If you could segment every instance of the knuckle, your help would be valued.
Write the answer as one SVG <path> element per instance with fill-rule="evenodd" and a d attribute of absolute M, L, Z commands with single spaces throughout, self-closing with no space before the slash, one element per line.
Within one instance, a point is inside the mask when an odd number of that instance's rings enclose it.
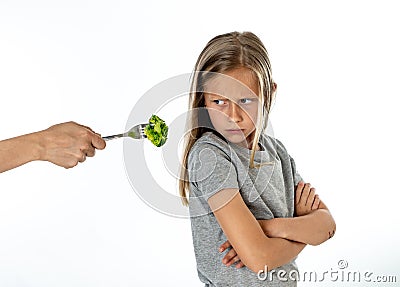
<path fill-rule="evenodd" d="M 86 141 L 82 143 L 80 147 L 81 150 L 84 151 L 88 151 L 91 147 L 91 145 Z"/>
<path fill-rule="evenodd" d="M 91 132 L 88 130 L 82 127 L 79 127 L 79 136 L 86 141 L 89 139 L 91 139 Z"/>
<path fill-rule="evenodd" d="M 85 128 L 84 133 L 85 138 L 90 139 L 91 139 L 92 135 L 92 132 L 86 129 Z"/>

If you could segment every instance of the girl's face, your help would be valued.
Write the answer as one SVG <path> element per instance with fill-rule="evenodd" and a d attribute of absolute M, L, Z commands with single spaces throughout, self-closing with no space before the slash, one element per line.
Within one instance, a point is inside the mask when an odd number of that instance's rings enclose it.
<path fill-rule="evenodd" d="M 216 131 L 225 137 L 228 141 L 250 149 L 251 147 L 255 132 L 255 125 L 257 121 L 259 98 L 258 94 L 259 86 L 255 76 L 248 68 L 240 67 L 229 71 L 214 78 L 207 83 L 206 88 L 206 93 L 204 93 L 205 101 L 205 105 L 208 111 L 210 119 Z"/>

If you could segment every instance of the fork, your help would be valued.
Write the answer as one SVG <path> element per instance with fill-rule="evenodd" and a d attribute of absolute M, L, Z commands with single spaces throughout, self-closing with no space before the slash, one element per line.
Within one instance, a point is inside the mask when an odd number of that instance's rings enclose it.
<path fill-rule="evenodd" d="M 130 137 L 136 139 L 140 139 L 147 138 L 146 134 L 144 132 L 145 127 L 149 124 L 147 123 L 143 123 L 145 124 L 138 124 L 134 126 L 127 131 L 123 133 L 109 136 L 101 137 L 106 141 L 123 137 Z"/>

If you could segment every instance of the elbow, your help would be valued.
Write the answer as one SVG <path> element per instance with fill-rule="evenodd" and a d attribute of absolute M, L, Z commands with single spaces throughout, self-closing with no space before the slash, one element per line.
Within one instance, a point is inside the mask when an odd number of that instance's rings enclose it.
<path fill-rule="evenodd" d="M 321 227 L 319 231 L 307 244 L 314 246 L 315 246 L 319 245 L 323 243 L 334 236 L 336 231 L 336 224 L 333 218 L 329 212 L 330 211 L 326 211 L 325 214 L 325 218 L 324 223 Z"/>
<path fill-rule="evenodd" d="M 283 265 L 285 264 L 279 264 L 278 265 L 277 260 L 269 259 L 268 261 L 268 259 L 264 261 L 255 262 L 249 265 L 246 265 L 247 269 L 248 268 L 256 274 L 266 273 L 270 271 Z"/>
<path fill-rule="evenodd" d="M 326 239 L 325 241 L 331 238 L 335 235 L 336 231 L 336 223 L 331 214 L 328 212 L 329 214 L 327 215 L 329 215 L 327 219 L 327 230 L 324 232 L 327 232 Z"/>
<path fill-rule="evenodd" d="M 247 268 L 257 274 L 266 273 L 271 270 L 277 267 L 270 266 L 267 261 L 262 261 L 254 260 L 254 262 L 251 262 L 247 264 L 245 264 Z"/>
<path fill-rule="evenodd" d="M 250 256 L 245 256 L 247 257 L 244 262 L 244 260 L 242 260 L 246 267 L 248 268 L 255 273 L 258 274 L 272 270 L 283 265 L 280 259 L 280 255 L 272 249 L 265 252 L 259 252 L 255 253 Z"/>
<path fill-rule="evenodd" d="M 266 273 L 276 268 L 281 266 L 282 265 L 278 265 L 271 263 L 273 262 L 268 263 L 268 261 L 263 261 L 265 262 L 256 262 L 252 264 L 245 266 L 248 268 L 252 271 L 257 274 Z"/>
<path fill-rule="evenodd" d="M 332 221 L 331 219 L 331 228 L 328 233 L 328 239 L 332 238 L 335 235 L 336 231 L 336 223 L 332 217 L 331 216 Z"/>
<path fill-rule="evenodd" d="M 270 270 L 271 270 L 267 262 L 264 261 L 264 262 L 256 260 L 252 260 L 252 262 L 250 262 L 247 264 L 245 264 L 247 268 L 248 268 L 252 271 L 257 274 L 259 274 L 263 272 L 267 272 Z"/>

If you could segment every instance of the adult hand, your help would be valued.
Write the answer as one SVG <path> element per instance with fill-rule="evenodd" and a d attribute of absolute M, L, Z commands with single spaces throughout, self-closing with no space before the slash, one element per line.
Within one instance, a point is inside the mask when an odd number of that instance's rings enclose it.
<path fill-rule="evenodd" d="M 41 148 L 39 155 L 39 159 L 51 162 L 59 166 L 66 168 L 70 168 L 75 166 L 80 162 L 84 162 L 87 157 L 94 157 L 96 148 L 97 149 L 101 150 L 105 148 L 106 144 L 99 134 L 96 133 L 88 127 L 72 122 L 66 122 L 68 123 L 63 123 L 52 126 L 44 131 L 38 132 L 38 137 Z"/>

